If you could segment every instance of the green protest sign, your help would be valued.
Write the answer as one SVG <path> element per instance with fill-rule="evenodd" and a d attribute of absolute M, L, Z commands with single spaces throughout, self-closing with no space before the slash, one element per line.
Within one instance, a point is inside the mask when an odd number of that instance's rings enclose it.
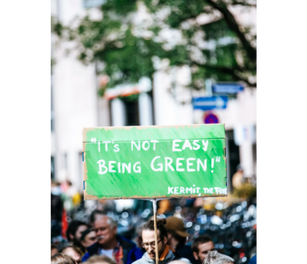
<path fill-rule="evenodd" d="M 83 147 L 84 189 L 85 199 L 109 199 L 158 198 L 185 197 L 227 196 L 227 187 L 225 136 L 225 129 L 223 124 L 213 124 L 209 125 L 169 126 L 108 127 L 90 128 L 83 128 Z"/>

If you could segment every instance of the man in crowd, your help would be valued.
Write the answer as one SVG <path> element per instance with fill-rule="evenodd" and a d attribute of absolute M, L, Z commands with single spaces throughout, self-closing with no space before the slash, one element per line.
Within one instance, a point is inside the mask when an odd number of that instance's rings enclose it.
<path fill-rule="evenodd" d="M 136 246 L 132 241 L 128 240 L 123 237 L 117 235 L 117 225 L 115 221 L 111 218 L 106 215 L 100 213 L 96 213 L 94 218 L 93 225 L 96 234 L 97 242 L 91 246 L 87 248 L 87 253 L 83 256 L 82 261 L 86 261 L 90 257 L 94 255 L 103 255 L 107 256 L 116 261 L 117 264 L 130 264 L 135 261 L 142 257 L 142 251 L 138 248 Z"/>
<path fill-rule="evenodd" d="M 194 257 L 192 252 L 191 247 L 185 245 L 188 237 L 189 235 L 186 231 L 185 229 L 183 220 L 177 217 L 172 216 L 167 218 L 166 219 L 166 223 L 165 227 L 167 231 L 168 245 L 170 245 L 177 252 L 180 257 L 189 259 L 191 263 L 196 264 L 197 264 L 197 262 Z"/>
<path fill-rule="evenodd" d="M 182 259 L 180 257 L 167 243 L 167 232 L 164 226 L 166 222 L 164 218 L 157 221 L 157 247 L 159 262 L 159 264 L 166 264 L 174 260 Z M 141 259 L 138 260 L 132 263 L 135 264 L 155 264 L 156 257 L 155 244 L 155 235 L 154 222 L 152 219 L 143 226 L 142 233 L 142 244 L 146 251 Z M 183 259 L 187 261 L 185 262 L 191 263 L 187 259 Z"/>
<path fill-rule="evenodd" d="M 195 259 L 196 259 L 199 264 L 202 264 L 208 255 L 209 252 L 215 249 L 213 248 L 215 247 L 213 242 L 212 239 L 206 236 L 198 236 L 194 241 L 191 247 L 192 247 L 193 254 Z"/>

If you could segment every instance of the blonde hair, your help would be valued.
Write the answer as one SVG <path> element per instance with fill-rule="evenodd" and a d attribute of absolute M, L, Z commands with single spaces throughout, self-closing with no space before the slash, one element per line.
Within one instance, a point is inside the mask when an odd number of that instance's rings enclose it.
<path fill-rule="evenodd" d="M 116 264 L 116 262 L 112 259 L 106 256 L 96 255 L 95 255 L 91 257 L 85 262 L 83 263 L 86 264 L 106 264 L 104 263 L 112 264 Z"/>
<path fill-rule="evenodd" d="M 71 249 L 76 252 L 76 253 L 80 255 L 81 258 L 83 255 L 80 249 L 77 247 L 71 245 L 67 245 L 60 249 L 59 253 L 65 254 L 65 252 L 67 249 Z"/>
<path fill-rule="evenodd" d="M 58 253 L 54 255 L 51 258 L 51 264 L 75 264 L 75 262 L 70 256 L 60 253 Z"/>

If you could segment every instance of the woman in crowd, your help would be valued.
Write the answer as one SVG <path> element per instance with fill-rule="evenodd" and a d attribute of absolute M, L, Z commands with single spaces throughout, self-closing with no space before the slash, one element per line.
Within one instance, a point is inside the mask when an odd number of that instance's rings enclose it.
<path fill-rule="evenodd" d="M 81 251 L 76 247 L 72 246 L 66 246 L 62 248 L 59 252 L 61 253 L 69 256 L 74 260 L 75 264 L 79 264 L 81 263 L 82 255 Z"/>

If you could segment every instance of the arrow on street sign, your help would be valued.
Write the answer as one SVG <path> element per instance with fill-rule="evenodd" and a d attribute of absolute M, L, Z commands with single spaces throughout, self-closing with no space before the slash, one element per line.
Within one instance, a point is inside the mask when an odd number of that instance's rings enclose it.
<path fill-rule="evenodd" d="M 224 93 L 231 94 L 235 94 L 244 90 L 244 88 L 241 84 L 233 83 L 217 83 L 212 86 L 213 92 L 218 93 Z"/>
<path fill-rule="evenodd" d="M 192 102 L 194 110 L 195 109 L 207 110 L 220 109 L 224 109 L 227 107 L 228 97 L 226 96 L 214 96 L 210 97 L 203 97 L 193 98 Z"/>

